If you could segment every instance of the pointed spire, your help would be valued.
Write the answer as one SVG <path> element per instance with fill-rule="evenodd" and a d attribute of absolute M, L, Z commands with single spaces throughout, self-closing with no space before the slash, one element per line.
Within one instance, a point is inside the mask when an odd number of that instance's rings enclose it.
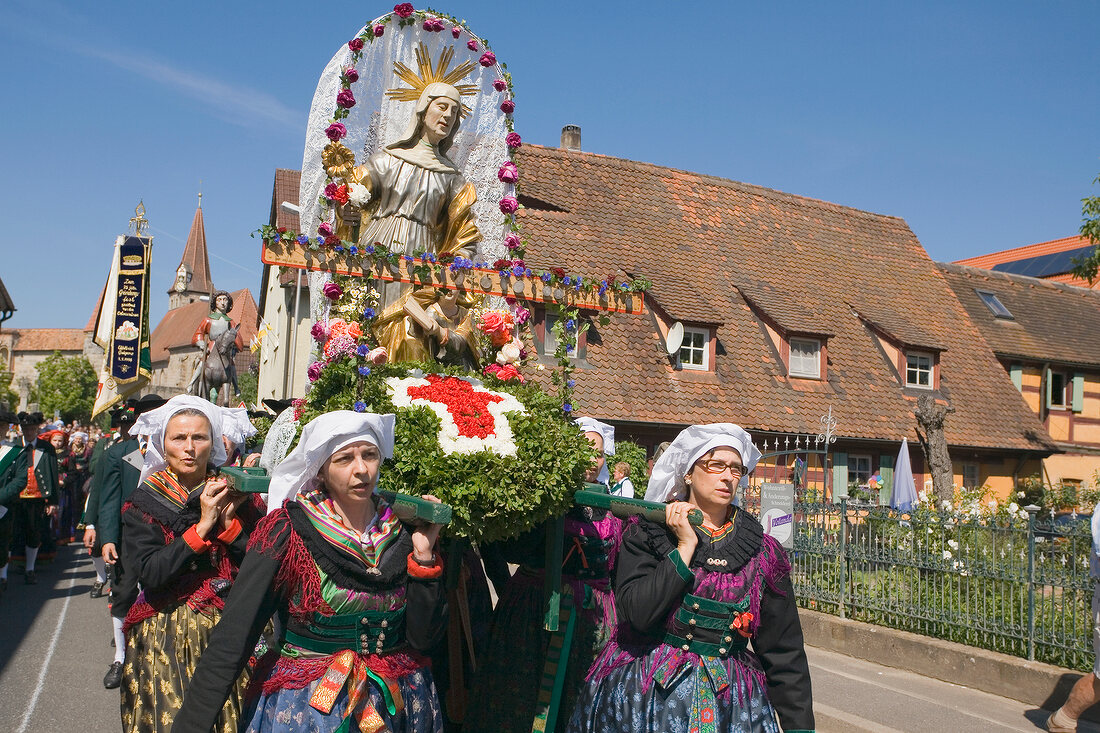
<path fill-rule="evenodd" d="M 213 291 L 204 225 L 204 221 L 200 197 L 200 205 L 196 210 L 189 235 L 183 253 L 180 265 L 186 268 L 190 278 L 185 287 L 185 292 L 201 295 L 208 295 Z M 168 291 L 173 293 L 178 292 L 174 287 Z"/>

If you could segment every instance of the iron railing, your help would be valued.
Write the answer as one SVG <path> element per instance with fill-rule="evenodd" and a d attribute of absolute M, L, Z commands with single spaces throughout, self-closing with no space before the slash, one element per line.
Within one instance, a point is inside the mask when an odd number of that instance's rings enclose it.
<path fill-rule="evenodd" d="M 1091 604 L 1093 584 L 1088 571 L 1091 540 L 1087 515 L 1066 521 L 1032 515 L 1012 521 L 948 516 L 925 510 L 905 514 L 883 507 L 852 503 L 843 498 L 839 503 L 795 503 L 795 542 L 791 555 L 793 582 L 801 606 L 856 620 L 873 623 L 1084 671 L 1093 669 Z M 750 492 L 743 498 L 745 509 L 758 514 L 759 497 Z"/>

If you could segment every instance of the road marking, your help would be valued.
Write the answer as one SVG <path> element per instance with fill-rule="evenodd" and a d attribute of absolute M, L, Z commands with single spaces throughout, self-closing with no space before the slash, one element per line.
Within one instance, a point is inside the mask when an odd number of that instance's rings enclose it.
<path fill-rule="evenodd" d="M 879 724 L 873 721 L 865 719 L 830 706 L 815 702 L 813 706 L 815 713 L 830 718 L 857 729 L 866 733 L 905 733 L 900 730 Z M 821 728 L 821 720 L 816 723 Z"/>
<path fill-rule="evenodd" d="M 35 689 L 18 729 L 14 733 L 25 733 L 27 729 L 41 693 L 44 687 L 49 664 L 58 644 L 69 605 L 72 598 L 72 589 L 79 573 L 77 566 L 70 566 L 70 573 L 69 592 L 65 599 L 47 652 L 40 671 Z"/>
<path fill-rule="evenodd" d="M 873 685 L 902 695 L 930 703 L 937 706 L 950 709 L 957 713 L 980 721 L 986 725 L 994 725 L 1012 731 L 1022 731 L 1033 730 L 1034 726 L 1030 725 L 1024 728 L 1016 727 L 973 714 L 952 705 L 945 705 L 943 701 L 884 683 L 833 669 L 828 669 L 811 663 L 809 667 L 817 669 L 821 673 L 837 675 L 860 683 Z M 957 687 L 962 687 L 951 683 L 944 683 Z"/>

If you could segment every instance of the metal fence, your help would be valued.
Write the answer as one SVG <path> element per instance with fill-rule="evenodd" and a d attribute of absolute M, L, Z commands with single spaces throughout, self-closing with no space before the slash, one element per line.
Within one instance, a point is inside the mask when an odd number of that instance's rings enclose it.
<path fill-rule="evenodd" d="M 1090 534 L 1087 516 L 1071 522 L 1030 515 L 1029 520 L 1003 521 L 955 518 L 927 511 L 900 514 L 888 508 L 859 504 L 843 499 L 836 503 L 796 502 L 794 544 L 791 555 L 794 586 L 801 606 L 849 618 L 958 642 L 1083 671 L 1093 669 L 1091 608 L 1093 582 L 1089 575 Z M 759 496 L 750 490 L 743 499 L 746 510 L 759 514 Z"/>

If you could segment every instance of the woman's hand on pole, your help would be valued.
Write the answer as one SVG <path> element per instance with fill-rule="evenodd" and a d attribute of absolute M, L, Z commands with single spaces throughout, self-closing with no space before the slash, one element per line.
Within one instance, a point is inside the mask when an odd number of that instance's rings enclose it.
<path fill-rule="evenodd" d="M 431 563 L 434 556 L 434 548 L 443 525 L 439 524 L 427 524 L 416 527 L 412 534 L 413 551 L 414 559 L 423 564 Z M 440 503 L 439 498 L 427 494 L 420 497 L 425 500 Z"/>
<path fill-rule="evenodd" d="M 674 502 L 666 505 L 666 525 L 675 534 L 677 542 L 677 549 L 686 566 L 690 564 L 698 544 L 698 536 L 688 520 L 688 512 L 697 507 L 687 502 Z"/>

